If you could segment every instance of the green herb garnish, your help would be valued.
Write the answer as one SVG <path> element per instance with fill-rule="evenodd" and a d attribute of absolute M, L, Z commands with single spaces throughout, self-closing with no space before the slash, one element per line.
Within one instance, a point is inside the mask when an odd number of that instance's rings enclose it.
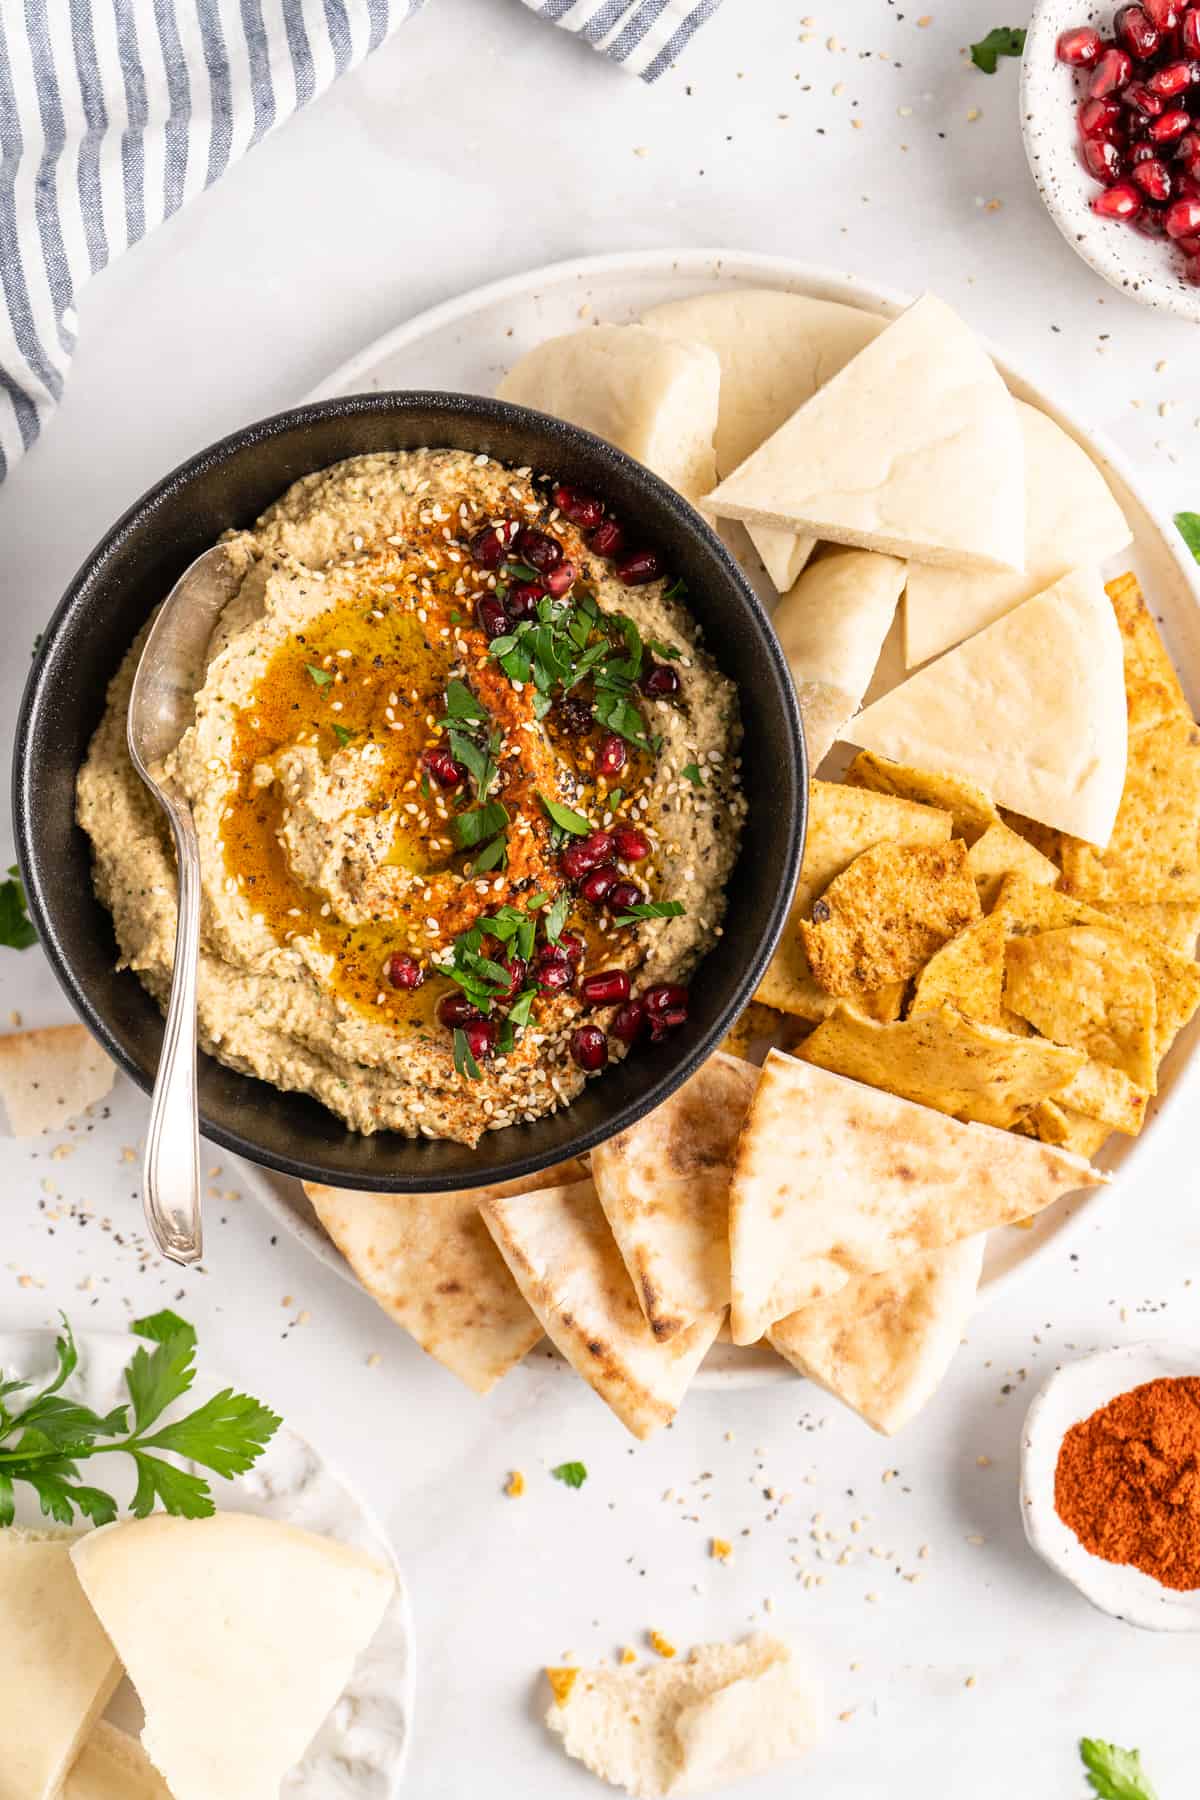
<path fill-rule="evenodd" d="M 453 1052 L 454 1068 L 459 1075 L 465 1075 L 468 1079 L 477 1080 L 481 1078 L 481 1071 L 472 1053 L 464 1029 L 456 1028 L 453 1033 Z"/>
<path fill-rule="evenodd" d="M 1194 559 L 1200 564 L 1200 514 L 1185 511 L 1174 515 L 1174 521 Z"/>
<path fill-rule="evenodd" d="M 25 891 L 19 876 L 19 868 L 14 864 L 9 870 L 9 879 L 0 883 L 0 946 L 21 950 L 29 947 L 37 941 L 36 932 L 27 915 Z"/>
<path fill-rule="evenodd" d="M 310 664 L 305 664 L 306 669 L 313 681 L 320 689 L 334 680 L 334 671 L 322 669 Z"/>
<path fill-rule="evenodd" d="M 1018 27 L 995 27 L 984 38 L 970 47 L 971 60 L 977 68 L 990 75 L 996 73 L 999 57 L 1019 57 L 1023 52 L 1027 29 Z"/>
<path fill-rule="evenodd" d="M 619 787 L 611 790 L 607 797 L 607 804 L 610 809 L 614 811 L 618 808 L 624 796 L 624 792 L 623 788 Z"/>
<path fill-rule="evenodd" d="M 508 1014 L 508 1023 L 515 1028 L 523 1028 L 529 1024 L 532 1012 L 532 1008 L 538 992 L 537 987 L 529 987 L 522 990 L 510 1006 Z"/>
<path fill-rule="evenodd" d="M 340 746 L 345 747 L 358 733 L 345 727 L 338 723 L 333 723 L 332 729 Z"/>
<path fill-rule="evenodd" d="M 633 904 L 612 921 L 618 926 L 632 923 L 638 920 L 675 917 L 683 915 L 686 909 L 680 901 L 653 901 Z"/>
<path fill-rule="evenodd" d="M 589 1475 L 586 1467 L 581 1461 L 564 1462 L 550 1471 L 552 1477 L 562 1482 L 567 1486 L 573 1489 L 580 1489 Z"/>
<path fill-rule="evenodd" d="M 8 1400 L 32 1386 L 23 1380 L 0 1380 L 0 1526 L 11 1526 L 15 1515 L 14 1485 L 26 1482 L 39 1496 L 42 1513 L 67 1526 L 75 1521 L 76 1510 L 98 1525 L 112 1522 L 118 1515 L 117 1503 L 106 1491 L 80 1483 L 78 1464 L 94 1455 L 127 1454 L 133 1458 L 138 1478 L 131 1510 L 136 1517 L 147 1517 L 159 1500 L 167 1513 L 196 1518 L 210 1516 L 215 1510 L 208 1483 L 201 1476 L 176 1466 L 157 1451 L 188 1460 L 226 1479 L 250 1470 L 278 1428 L 282 1420 L 257 1400 L 226 1388 L 188 1415 L 152 1430 L 168 1407 L 192 1388 L 197 1340 L 194 1328 L 170 1310 L 133 1322 L 132 1331 L 156 1346 L 137 1348 L 123 1375 L 134 1417 L 131 1429 L 127 1404 L 102 1416 L 60 1392 L 79 1363 L 76 1345 L 67 1318 L 56 1344 L 58 1367 L 53 1379 L 19 1411 L 10 1410 Z"/>
<path fill-rule="evenodd" d="M 1099 1740 L 1082 1738 L 1079 1747 L 1081 1757 L 1087 1771 L 1089 1784 L 1100 1800 L 1157 1800 L 1156 1792 L 1142 1766 L 1139 1750 L 1130 1750 Z"/>
<path fill-rule="evenodd" d="M 559 941 L 571 909 L 571 895 L 569 890 L 564 888 L 557 897 L 546 914 L 544 924 L 546 938 L 552 945 Z"/>
<path fill-rule="evenodd" d="M 704 778 L 696 763 L 690 763 L 681 770 L 681 776 L 697 787 L 705 786 Z"/>
<path fill-rule="evenodd" d="M 510 817 L 504 805 L 497 801 L 491 801 L 454 816 L 451 822 L 451 830 L 458 849 L 471 849 L 491 839 L 496 833 L 504 831 L 510 822 Z"/>
<path fill-rule="evenodd" d="M 553 800 L 547 798 L 539 793 L 538 797 L 552 822 L 562 830 L 573 835 L 587 835 L 592 831 L 592 826 L 585 816 Z"/>
<path fill-rule="evenodd" d="M 536 615 L 490 643 L 489 652 L 513 683 L 534 686 L 533 708 L 536 718 L 543 718 L 558 695 L 567 693 L 589 680 L 593 686 L 593 719 L 646 751 L 654 747 L 635 699 L 634 687 L 643 664 L 643 644 L 635 622 L 624 614 L 602 615 L 593 595 L 584 593 L 571 602 L 559 603 L 547 595 L 538 602 Z M 679 654 L 663 648 L 663 655 Z"/>

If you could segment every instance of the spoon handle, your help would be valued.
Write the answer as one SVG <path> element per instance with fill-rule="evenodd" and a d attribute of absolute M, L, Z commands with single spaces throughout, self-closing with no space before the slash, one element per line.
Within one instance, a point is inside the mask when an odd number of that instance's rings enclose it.
<path fill-rule="evenodd" d="M 144 1208 L 148 1227 L 162 1255 L 184 1266 L 198 1261 L 202 1253 L 197 1083 L 196 1004 L 201 904 L 200 855 L 190 806 L 184 803 L 166 807 L 176 847 L 179 898 L 172 989 L 153 1096 L 144 1166 Z"/>

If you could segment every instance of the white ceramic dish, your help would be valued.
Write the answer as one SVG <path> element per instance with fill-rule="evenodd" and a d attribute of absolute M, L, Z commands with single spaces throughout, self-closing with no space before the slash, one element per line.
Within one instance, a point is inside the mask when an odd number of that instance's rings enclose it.
<path fill-rule="evenodd" d="M 1027 31 L 1020 81 L 1021 127 L 1028 161 L 1038 192 L 1065 241 L 1106 281 L 1138 302 L 1168 310 L 1190 320 L 1200 320 L 1200 289 L 1183 278 L 1180 258 L 1163 239 L 1148 238 L 1125 225 L 1094 215 L 1089 203 L 1100 190 L 1079 159 L 1075 106 L 1084 84 L 1076 72 L 1056 59 L 1056 42 L 1062 30 L 1075 25 L 1092 25 L 1108 36 L 1118 0 L 1039 0 Z"/>
<path fill-rule="evenodd" d="M 371 1645 L 359 1661 L 348 1687 L 306 1754 L 281 1786 L 281 1800 L 391 1800 L 400 1790 L 411 1735 L 414 1697 L 413 1629 L 405 1585 L 383 1528 L 370 1510 L 311 1444 L 284 1424 L 250 1473 L 229 1481 L 208 1476 L 218 1506 L 279 1520 L 355 1546 L 395 1569 L 397 1592 Z M 78 1338 L 79 1364 L 64 1392 L 103 1414 L 128 1401 L 122 1373 L 141 1340 L 132 1334 L 94 1333 Z M 45 1330 L 0 1333 L 0 1370 L 6 1375 L 44 1380 L 55 1368 L 54 1334 Z M 88 1463 L 88 1478 L 113 1494 L 124 1511 L 133 1495 L 130 1458 L 106 1455 Z M 131 1733 L 141 1730 L 141 1709 L 130 1683 L 123 1681 L 105 1715 Z M 166 1420 L 230 1385 L 205 1374 L 203 1360 L 188 1401 L 166 1413 Z M 17 1523 L 30 1528 L 47 1525 L 30 1490 L 17 1488 Z"/>
<path fill-rule="evenodd" d="M 740 252 L 688 250 L 618 254 L 559 264 L 489 285 L 427 311 L 387 334 L 336 370 L 308 398 L 419 386 L 490 394 L 513 361 L 546 337 L 578 328 L 591 317 L 620 322 L 635 319 L 650 306 L 713 289 L 770 287 L 836 301 L 894 317 L 911 298 L 838 273 L 786 259 Z M 1200 615 L 1192 570 L 1184 559 L 1174 527 L 1137 489 L 1134 475 L 1109 446 L 989 347 L 1013 393 L 1051 415 L 1099 464 L 1134 529 L 1133 550 L 1120 564 L 1136 568 L 1155 608 L 1194 706 L 1200 699 Z M 989 1240 L 980 1295 L 987 1304 L 1052 1247 L 1061 1251 L 1066 1233 L 1084 1217 L 1119 1214 L 1120 1183 L 1064 1199 L 1038 1217 L 1031 1228 L 996 1231 Z M 1098 1161 L 1115 1173 L 1133 1165 L 1162 1113 L 1181 1109 L 1185 1091 L 1195 1093 L 1200 1074 L 1192 1052 L 1200 1038 L 1200 1019 L 1185 1029 L 1164 1066 L 1142 1140 L 1113 1139 Z M 246 1168 L 249 1181 L 278 1221 L 348 1280 L 354 1275 L 322 1230 L 297 1183 Z M 701 1371 L 701 1383 L 727 1386 L 790 1378 L 792 1371 L 770 1352 L 740 1350 L 718 1343 Z M 739 527 L 730 527 L 731 542 L 767 607 L 778 597 Z M 898 626 L 885 647 L 868 700 L 905 674 Z M 846 759 L 835 750 L 822 772 L 838 774 Z"/>
<path fill-rule="evenodd" d="M 1040 1389 L 1029 1408 L 1022 1439 L 1020 1496 L 1024 1528 L 1030 1545 L 1054 1571 L 1073 1584 L 1097 1609 L 1144 1629 L 1179 1632 L 1200 1630 L 1200 1590 L 1178 1592 L 1164 1587 L 1135 1568 L 1109 1563 L 1089 1552 L 1059 1517 L 1054 1506 L 1055 1475 L 1060 1445 L 1067 1430 L 1130 1389 L 1158 1379 L 1200 1375 L 1200 1353 L 1150 1341 L 1088 1356 L 1059 1368 Z"/>

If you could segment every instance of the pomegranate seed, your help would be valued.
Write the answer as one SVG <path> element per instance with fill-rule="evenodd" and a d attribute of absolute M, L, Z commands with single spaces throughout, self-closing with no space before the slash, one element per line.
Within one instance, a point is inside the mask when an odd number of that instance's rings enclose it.
<path fill-rule="evenodd" d="M 1146 119 L 1159 116 L 1165 109 L 1165 102 L 1143 82 L 1132 82 L 1122 91 L 1121 102 Z"/>
<path fill-rule="evenodd" d="M 1200 235 L 1196 236 L 1189 236 L 1174 240 L 1177 247 L 1185 256 L 1190 258 L 1200 255 Z"/>
<path fill-rule="evenodd" d="M 1195 65 L 1185 60 L 1180 60 L 1163 65 L 1148 78 L 1147 85 L 1152 92 L 1165 98 L 1174 98 L 1183 93 L 1196 82 Z"/>
<path fill-rule="evenodd" d="M 385 979 L 396 989 L 413 990 L 421 986 L 425 979 L 425 971 L 413 956 L 404 952 L 394 952 L 386 960 L 384 966 Z"/>
<path fill-rule="evenodd" d="M 575 977 L 574 967 L 567 961 L 539 964 L 537 975 L 538 986 L 549 993 L 564 992 L 573 985 Z"/>
<path fill-rule="evenodd" d="M 569 962 L 576 963 L 582 960 L 585 950 L 585 946 L 582 939 L 575 934 L 564 930 L 560 935 L 558 942 L 558 947 Z"/>
<path fill-rule="evenodd" d="M 580 896 L 590 904 L 601 905 L 618 879 L 618 872 L 612 863 L 605 863 L 587 873 L 580 884 Z"/>
<path fill-rule="evenodd" d="M 563 597 L 573 585 L 578 575 L 578 569 L 575 563 L 569 560 L 563 560 L 545 575 L 546 590 L 556 599 Z"/>
<path fill-rule="evenodd" d="M 1084 100 L 1078 111 L 1077 121 L 1080 134 L 1086 138 L 1113 136 L 1121 121 L 1122 111 L 1120 103 L 1112 98 Z"/>
<path fill-rule="evenodd" d="M 635 883 L 625 880 L 614 883 L 607 896 L 607 905 L 613 912 L 622 913 L 644 902 L 645 896 Z"/>
<path fill-rule="evenodd" d="M 602 863 L 611 860 L 613 849 L 613 839 L 606 831 L 595 831 L 584 837 L 578 838 L 563 849 L 560 859 L 561 866 L 568 879 L 575 881 Z"/>
<path fill-rule="evenodd" d="M 483 1016 L 479 1009 L 469 1002 L 465 995 L 458 991 L 452 991 L 441 998 L 438 1002 L 436 1011 L 439 1022 L 450 1029 L 459 1028 L 480 1020 Z"/>
<path fill-rule="evenodd" d="M 648 855 L 651 847 L 649 840 L 642 831 L 628 824 L 620 824 L 614 829 L 613 837 L 618 857 L 625 861 L 640 861 Z"/>
<path fill-rule="evenodd" d="M 1121 182 L 1109 188 L 1095 197 L 1091 202 L 1091 210 L 1100 216 L 1130 222 L 1136 218 L 1142 207 L 1142 197 L 1137 188 L 1126 182 Z"/>
<path fill-rule="evenodd" d="M 1125 87 L 1132 78 L 1133 64 L 1128 52 L 1111 45 L 1101 53 L 1093 68 L 1088 85 L 1088 94 L 1094 98 L 1104 98 Z"/>
<path fill-rule="evenodd" d="M 1148 136 L 1157 144 L 1161 144 L 1175 142 L 1188 132 L 1193 122 L 1190 113 L 1184 109 L 1180 108 L 1165 112 L 1161 117 L 1151 121 L 1148 128 Z"/>
<path fill-rule="evenodd" d="M 1088 170 L 1096 180 L 1108 185 L 1117 180 L 1123 172 L 1124 164 L 1122 156 L 1116 145 L 1109 139 L 1087 139 L 1082 144 L 1083 160 Z M 1153 151 L 1146 146 L 1148 155 L 1153 155 Z"/>
<path fill-rule="evenodd" d="M 536 616 L 538 602 L 547 595 L 547 587 L 539 583 L 519 583 L 510 588 L 506 597 L 505 605 L 512 620 L 519 622 Z"/>
<path fill-rule="evenodd" d="M 1154 208 L 1144 208 L 1142 212 L 1133 223 L 1134 229 L 1144 236 L 1160 239 L 1165 238 L 1165 229 L 1161 212 Z"/>
<path fill-rule="evenodd" d="M 652 663 L 643 671 L 638 685 L 647 696 L 660 698 L 677 694 L 681 685 L 678 673 L 671 665 L 662 663 Z"/>
<path fill-rule="evenodd" d="M 1186 261 L 1184 265 L 1184 277 L 1191 284 L 1200 286 L 1200 255 Z"/>
<path fill-rule="evenodd" d="M 628 749 L 625 741 L 616 734 L 608 734 L 602 739 L 597 756 L 597 772 L 607 775 L 617 774 L 625 767 L 628 759 Z"/>
<path fill-rule="evenodd" d="M 1161 43 L 1161 34 L 1140 4 L 1129 4 L 1119 8 L 1114 19 L 1114 33 L 1131 56 L 1138 60 L 1146 60 L 1155 54 Z"/>
<path fill-rule="evenodd" d="M 1098 32 L 1089 27 L 1079 27 L 1066 30 L 1058 37 L 1056 52 L 1059 60 L 1073 67 L 1091 68 L 1101 53 L 1102 41 Z"/>
<path fill-rule="evenodd" d="M 610 1034 L 627 1045 L 632 1045 L 641 1037 L 646 1027 L 646 1011 L 640 1000 L 632 1000 L 621 1006 L 612 1020 L 609 1028 Z"/>
<path fill-rule="evenodd" d="M 477 622 L 487 638 L 493 640 L 507 634 L 510 623 L 504 604 L 497 596 L 489 594 L 481 597 L 476 606 Z"/>
<path fill-rule="evenodd" d="M 1165 204 L 1172 196 L 1172 178 L 1165 164 L 1157 159 L 1149 159 L 1139 163 L 1131 172 L 1132 180 L 1145 196 L 1156 204 Z"/>
<path fill-rule="evenodd" d="M 1149 143 L 1142 142 L 1134 145 L 1130 151 L 1128 159 L 1131 167 L 1135 167 L 1140 163 L 1157 158 L 1158 154 L 1157 148 Z M 1105 140 L 1096 140 L 1100 143 Z"/>
<path fill-rule="evenodd" d="M 591 495 L 566 485 L 558 485 L 554 491 L 554 504 L 569 521 L 585 531 L 599 526 L 603 518 L 603 502 Z"/>
<path fill-rule="evenodd" d="M 1167 211 L 1165 217 L 1165 226 L 1168 234 L 1173 240 L 1193 236 L 1200 234 L 1200 201 L 1188 198 L 1176 201 Z"/>
<path fill-rule="evenodd" d="M 481 1020 L 467 1024 L 463 1029 L 468 1048 L 472 1057 L 479 1061 L 488 1059 L 494 1052 L 497 1036 L 497 1026 L 492 1020 Z"/>
<path fill-rule="evenodd" d="M 615 1004 L 629 1000 L 631 989 L 630 978 L 625 970 L 610 970 L 583 977 L 579 988 L 580 996 L 586 1004 L 596 1006 Z"/>
<path fill-rule="evenodd" d="M 1179 25 L 1180 15 L 1178 0 L 1142 0 L 1143 8 L 1161 32 L 1173 31 Z"/>
<path fill-rule="evenodd" d="M 689 997 L 687 988 L 677 985 L 663 984 L 649 987 L 641 997 L 649 1025 L 652 1041 L 659 1042 L 668 1030 L 677 1028 L 687 1022 Z"/>
<path fill-rule="evenodd" d="M 625 535 L 623 527 L 614 519 L 609 518 L 602 521 L 593 532 L 589 540 L 590 547 L 596 554 L 608 558 L 614 558 L 623 550 L 625 543 Z"/>
<path fill-rule="evenodd" d="M 442 787 L 453 788 L 461 784 L 468 771 L 443 747 L 433 747 L 423 752 L 421 759 L 422 765 Z"/>
<path fill-rule="evenodd" d="M 1188 56 L 1200 58 L 1200 8 L 1193 8 L 1183 16 L 1181 31 L 1181 47 Z"/>
<path fill-rule="evenodd" d="M 516 535 L 515 546 L 518 556 L 541 574 L 545 574 L 559 564 L 563 556 L 561 545 L 552 537 L 529 526 L 522 526 Z"/>
<path fill-rule="evenodd" d="M 596 1025 L 582 1025 L 574 1031 L 570 1040 L 570 1051 L 573 1059 L 580 1068 L 588 1073 L 597 1072 L 605 1067 L 608 1059 L 608 1047 L 604 1032 Z"/>
<path fill-rule="evenodd" d="M 632 586 L 645 585 L 662 577 L 664 570 L 662 559 L 656 551 L 642 549 L 623 556 L 616 564 L 616 575 L 623 584 Z"/>
<path fill-rule="evenodd" d="M 1174 154 L 1177 160 L 1186 165 L 1200 155 L 1200 132 L 1194 129 L 1186 133 L 1177 143 Z"/>
<path fill-rule="evenodd" d="M 490 527 L 476 536 L 470 546 L 474 561 L 485 569 L 493 570 L 499 567 L 506 554 L 508 545 L 517 528 L 514 521 L 500 527 Z"/>
<path fill-rule="evenodd" d="M 525 981 L 528 968 L 527 962 L 519 956 L 505 956 L 497 959 L 499 966 L 504 969 L 509 979 L 507 988 L 495 994 L 494 999 L 501 1005 L 513 1000 Z"/>

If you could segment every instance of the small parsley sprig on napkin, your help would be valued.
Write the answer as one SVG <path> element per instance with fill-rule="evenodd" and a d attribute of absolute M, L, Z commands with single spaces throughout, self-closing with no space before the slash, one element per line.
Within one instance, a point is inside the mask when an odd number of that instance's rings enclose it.
<path fill-rule="evenodd" d="M 1125 1749 L 1105 1741 L 1083 1738 L 1080 1742 L 1080 1754 L 1088 1774 L 1089 1785 L 1100 1800 L 1157 1800 L 1156 1792 L 1142 1766 L 1139 1751 Z"/>
<path fill-rule="evenodd" d="M 1027 33 L 1024 27 L 996 27 L 987 33 L 983 39 L 971 45 L 970 51 L 972 63 L 988 75 L 996 73 L 999 57 L 1020 57 L 1023 52 Z"/>
<path fill-rule="evenodd" d="M 20 880 L 18 867 L 14 864 L 8 871 L 9 879 L 0 882 L 0 945 L 19 950 L 30 947 L 37 941 L 36 933 L 28 917 L 24 887 Z"/>
<path fill-rule="evenodd" d="M 16 1410 L 9 1406 L 14 1396 L 30 1392 L 31 1382 L 0 1376 L 0 1528 L 14 1523 L 16 1484 L 25 1483 L 36 1491 L 44 1514 L 65 1525 L 73 1524 L 77 1510 L 98 1526 L 113 1522 L 119 1513 L 116 1501 L 104 1490 L 81 1483 L 78 1464 L 94 1456 L 118 1453 L 133 1457 L 138 1483 L 130 1510 L 140 1519 L 153 1511 L 157 1500 L 167 1513 L 193 1518 L 211 1516 L 216 1509 L 206 1479 L 165 1459 L 168 1455 L 183 1458 L 227 1479 L 249 1470 L 278 1429 L 281 1419 L 257 1400 L 226 1388 L 183 1418 L 159 1425 L 163 1412 L 192 1388 L 197 1340 L 194 1328 L 169 1309 L 134 1322 L 131 1330 L 155 1348 L 137 1347 L 123 1375 L 130 1402 L 102 1416 L 61 1392 L 79 1364 L 72 1328 L 64 1315 L 56 1346 L 58 1370 L 44 1388 Z"/>

